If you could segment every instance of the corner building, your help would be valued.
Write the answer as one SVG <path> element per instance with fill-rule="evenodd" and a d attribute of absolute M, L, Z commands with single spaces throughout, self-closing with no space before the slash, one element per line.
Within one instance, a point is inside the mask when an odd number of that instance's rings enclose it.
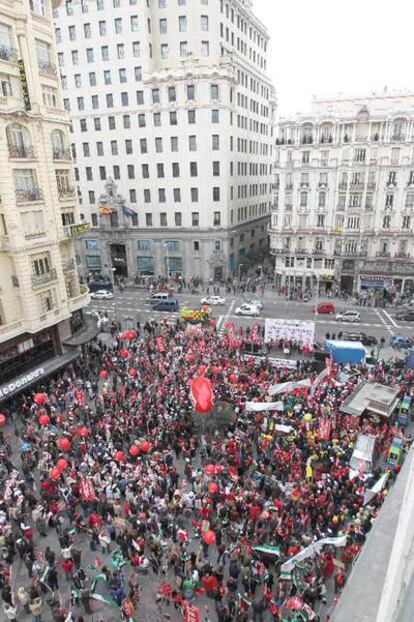
<path fill-rule="evenodd" d="M 82 239 L 79 250 L 84 275 L 96 272 L 108 273 L 114 267 L 117 275 L 127 277 L 167 274 L 222 279 L 237 271 L 250 252 L 267 246 L 272 197 L 270 179 L 272 164 L 273 124 L 276 104 L 273 89 L 266 74 L 267 32 L 253 14 L 251 0 L 83 0 L 79 2 L 69 0 L 55 11 L 56 40 L 66 109 L 70 111 L 73 127 L 72 141 L 76 157 L 76 174 L 84 218 L 91 221 L 91 232 Z"/>
<path fill-rule="evenodd" d="M 64 109 L 57 68 L 57 60 L 53 37 L 52 7 L 49 0 L 24 1 L 20 0 L 1 0 L 0 8 L 0 281 L 0 401 L 78 356 L 77 351 L 68 349 L 65 344 L 82 325 L 82 309 L 89 300 L 87 291 L 79 284 L 72 237 L 79 232 L 80 222 L 71 165 L 68 115 Z"/>
<path fill-rule="evenodd" d="M 319 288 L 320 295 L 333 288 L 349 292 L 374 290 L 391 292 L 414 291 L 414 92 L 384 92 L 361 97 L 342 96 L 335 98 L 314 100 L 310 113 L 300 114 L 294 118 L 280 120 L 276 142 L 276 160 L 274 170 L 274 205 L 271 228 L 271 251 L 275 257 L 275 277 L 277 286 L 289 291 Z"/>

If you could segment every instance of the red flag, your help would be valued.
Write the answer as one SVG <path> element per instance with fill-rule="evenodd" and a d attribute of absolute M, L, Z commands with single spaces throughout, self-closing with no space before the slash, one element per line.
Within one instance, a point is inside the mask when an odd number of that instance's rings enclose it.
<path fill-rule="evenodd" d="M 184 601 L 183 607 L 184 621 L 185 622 L 200 622 L 200 616 L 198 608 L 195 607 L 191 605 L 189 605 L 187 601 Z"/>
<path fill-rule="evenodd" d="M 163 339 L 161 336 L 157 336 L 155 342 L 156 340 L 156 343 L 158 351 L 159 352 L 161 353 L 165 351 L 165 347 L 164 344 Z"/>
<path fill-rule="evenodd" d="M 95 501 L 95 495 L 94 488 L 92 483 L 89 479 L 82 477 L 80 483 L 80 492 L 82 499 L 86 500 L 87 501 Z"/>

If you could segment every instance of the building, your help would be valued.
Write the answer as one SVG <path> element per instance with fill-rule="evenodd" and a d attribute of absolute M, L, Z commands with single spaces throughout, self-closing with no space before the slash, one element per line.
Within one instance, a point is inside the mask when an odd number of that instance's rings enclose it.
<path fill-rule="evenodd" d="M 273 159 L 273 122 L 276 104 L 273 89 L 266 73 L 268 36 L 265 28 L 253 14 L 251 0 L 151 0 L 145 3 L 137 0 L 68 0 L 55 11 L 56 38 L 65 105 L 72 118 L 77 180 L 84 218 L 91 221 L 91 231 L 82 241 L 81 255 L 85 274 L 116 269 L 116 274 L 129 277 L 168 274 L 220 279 L 238 271 L 239 264 L 246 264 L 251 253 L 268 245 L 268 228 L 272 200 L 270 179 Z"/>
<path fill-rule="evenodd" d="M 298 114 L 294 119 L 280 121 L 276 143 L 276 163 L 274 169 L 274 205 L 271 228 L 271 251 L 275 257 L 275 276 L 277 285 L 289 291 L 319 288 L 320 293 L 333 289 L 351 291 L 372 290 L 404 291 L 414 289 L 414 245 L 413 241 L 414 209 L 414 92 L 391 93 L 385 92 L 364 97 L 348 97 L 314 100 L 310 114 Z"/>
<path fill-rule="evenodd" d="M 74 358 L 78 351 L 66 351 L 65 344 L 82 325 L 81 309 L 89 300 L 88 292 L 79 285 L 72 237 L 86 226 L 80 223 L 74 187 L 68 137 L 69 121 L 63 106 L 57 68 L 57 60 L 53 38 L 52 8 L 49 0 L 33 0 L 30 4 L 19 0 L 1 0 L 0 9 L 0 164 L 0 360 L 8 363 L 0 368 L 0 400 Z"/>

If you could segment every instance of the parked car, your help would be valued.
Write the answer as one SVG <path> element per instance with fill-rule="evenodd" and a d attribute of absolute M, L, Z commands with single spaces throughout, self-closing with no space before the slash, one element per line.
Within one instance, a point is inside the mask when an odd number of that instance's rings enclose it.
<path fill-rule="evenodd" d="M 414 310 L 408 309 L 402 309 L 398 311 L 397 310 L 396 316 L 395 316 L 397 320 L 408 321 L 414 321 Z"/>
<path fill-rule="evenodd" d="M 179 305 L 178 300 L 171 298 L 166 300 L 162 300 L 153 305 L 152 310 L 155 311 L 159 311 L 174 312 L 178 311 Z"/>
<path fill-rule="evenodd" d="M 104 300 L 113 299 L 114 295 L 113 292 L 112 292 L 105 290 L 99 290 L 91 293 L 91 299 L 100 300 Z"/>
<path fill-rule="evenodd" d="M 251 304 L 245 303 L 238 307 L 235 311 L 236 315 L 255 317 L 259 317 L 260 311 L 257 306 Z"/>
<path fill-rule="evenodd" d="M 217 295 L 213 295 L 202 298 L 200 301 L 201 304 L 204 304 L 214 306 L 221 306 L 225 304 L 225 298 L 221 297 Z"/>
<path fill-rule="evenodd" d="M 361 343 L 366 346 L 375 346 L 378 342 L 376 337 L 368 335 L 363 332 L 345 332 L 342 337 L 344 340 L 351 341 L 357 341 Z"/>
<path fill-rule="evenodd" d="M 256 306 L 260 311 L 263 309 L 264 305 L 263 300 L 259 299 L 250 299 L 249 301 L 248 299 L 248 304 Z"/>
<path fill-rule="evenodd" d="M 335 307 L 334 303 L 330 302 L 321 302 L 313 309 L 314 313 L 323 314 L 331 314 L 335 313 Z"/>
<path fill-rule="evenodd" d="M 357 323 L 360 322 L 360 315 L 359 311 L 352 310 L 348 310 L 343 312 L 339 313 L 336 314 L 335 319 L 337 321 L 353 323 Z"/>
<path fill-rule="evenodd" d="M 392 336 L 389 341 L 389 344 L 392 348 L 400 350 L 401 349 L 405 349 L 410 350 L 413 346 L 413 341 L 410 339 L 403 336 Z"/>

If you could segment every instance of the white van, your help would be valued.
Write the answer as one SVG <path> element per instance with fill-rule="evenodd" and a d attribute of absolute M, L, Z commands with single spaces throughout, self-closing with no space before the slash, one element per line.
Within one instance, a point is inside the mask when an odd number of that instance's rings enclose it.
<path fill-rule="evenodd" d="M 159 292 L 154 294 L 149 298 L 148 303 L 152 305 L 162 301 L 168 300 L 171 296 L 168 292 Z"/>

